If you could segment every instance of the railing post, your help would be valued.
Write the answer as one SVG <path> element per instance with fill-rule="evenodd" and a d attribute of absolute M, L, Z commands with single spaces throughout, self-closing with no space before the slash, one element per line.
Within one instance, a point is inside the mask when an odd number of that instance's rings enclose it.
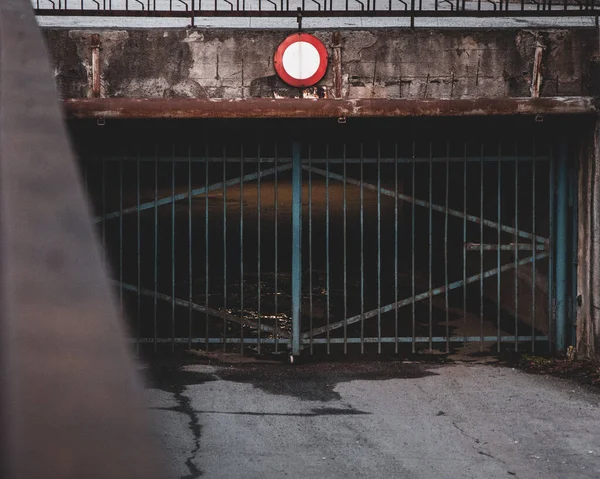
<path fill-rule="evenodd" d="M 301 250 L 302 239 L 301 235 L 302 217 L 302 167 L 300 143 L 296 141 L 292 143 L 292 341 L 291 345 L 290 358 L 292 362 L 294 357 L 300 354 L 300 331 L 301 297 L 302 271 Z"/>
<path fill-rule="evenodd" d="M 568 273 L 567 269 L 568 265 L 567 261 L 568 233 L 568 167 L 568 144 L 566 139 L 562 139 L 559 146 L 558 152 L 556 204 L 555 259 L 556 283 L 556 350 L 564 353 L 565 347 L 566 320 L 567 318 L 567 283 Z"/>

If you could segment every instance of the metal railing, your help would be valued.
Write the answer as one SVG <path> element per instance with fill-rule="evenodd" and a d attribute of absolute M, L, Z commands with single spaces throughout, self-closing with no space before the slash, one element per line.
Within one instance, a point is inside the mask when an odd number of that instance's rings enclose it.
<path fill-rule="evenodd" d="M 47 52 L 29 2 L 25 0 L 3 0 L 0 4 L 0 246 L 2 253 L 0 264 L 0 477 L 8 479 L 41 477 L 52 478 L 82 477 L 91 478 L 162 478 L 146 415 L 139 397 L 141 389 L 125 337 L 125 328 L 116 309 L 101 260 L 79 174 L 60 112 Z"/>
<path fill-rule="evenodd" d="M 521 17 L 595 17 L 600 15 L 600 3 L 596 0 L 331 0 L 33 0 L 36 14 L 48 16 L 91 16 L 189 18 L 193 26 L 196 18 L 207 17 L 297 17 L 299 24 L 306 17 L 389 17 L 410 18 L 412 26 L 416 17 L 490 17 L 494 18 Z"/>

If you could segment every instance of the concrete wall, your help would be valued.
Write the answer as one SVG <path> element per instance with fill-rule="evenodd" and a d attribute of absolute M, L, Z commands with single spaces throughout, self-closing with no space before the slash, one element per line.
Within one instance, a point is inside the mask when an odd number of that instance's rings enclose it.
<path fill-rule="evenodd" d="M 330 64 L 325 77 L 317 87 L 302 92 L 283 83 L 275 74 L 272 58 L 276 47 L 290 33 L 285 31 L 217 30 L 196 31 L 179 29 L 101 30 L 46 29 L 46 34 L 60 92 L 66 99 L 91 97 L 91 35 L 96 32 L 100 38 L 101 96 L 141 98 L 271 98 L 321 95 L 332 98 L 496 98 L 529 97 L 535 47 L 539 41 L 543 47 L 541 96 L 575 96 L 588 94 L 589 59 L 597 47 L 597 32 L 593 29 L 547 30 L 422 30 L 394 29 L 331 31 L 315 31 L 329 49 Z M 341 62 L 337 69 L 332 63 L 334 47 L 339 47 Z M 334 77 L 338 75 L 342 79 L 335 84 Z"/>

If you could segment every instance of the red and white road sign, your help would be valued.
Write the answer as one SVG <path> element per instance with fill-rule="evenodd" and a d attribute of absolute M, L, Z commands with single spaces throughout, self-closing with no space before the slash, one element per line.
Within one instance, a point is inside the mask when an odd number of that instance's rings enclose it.
<path fill-rule="evenodd" d="M 313 85 L 320 81 L 324 75 L 327 67 L 328 57 L 327 51 L 323 43 L 318 39 L 310 34 L 302 33 L 297 33 L 289 36 L 280 44 L 275 53 L 274 60 L 275 69 L 280 78 L 289 85 L 296 87 L 308 87 Z"/>

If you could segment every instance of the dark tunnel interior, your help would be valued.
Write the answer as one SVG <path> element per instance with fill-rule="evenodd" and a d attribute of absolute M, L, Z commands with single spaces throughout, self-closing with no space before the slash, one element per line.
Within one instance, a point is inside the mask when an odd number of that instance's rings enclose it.
<path fill-rule="evenodd" d="M 554 189 L 553 156 L 556 124 L 515 118 L 490 120 L 350 120 L 343 126 L 331 120 L 281 121 L 107 121 L 103 127 L 93 122 L 76 122 L 70 127 L 118 296 L 129 319 L 132 335 L 158 347 L 186 346 L 205 347 L 206 338 L 211 338 L 210 348 L 223 348 L 223 338 L 254 338 L 245 346 L 249 351 L 283 349 L 288 345 L 278 342 L 291 330 L 292 232 L 291 158 L 293 142 L 299 142 L 302 161 L 302 332 L 308 340 L 311 330 L 329 325 L 340 326 L 314 336 L 322 341 L 310 346 L 335 351 L 347 340 L 349 350 L 392 350 L 399 342 L 409 348 L 451 348 L 468 338 L 470 342 L 485 338 L 486 347 L 514 347 L 516 335 L 541 349 L 551 331 L 551 255 Z M 225 344 L 227 350 L 239 350 L 239 344 Z M 353 320 L 345 328 L 340 324 L 346 317 Z"/>

